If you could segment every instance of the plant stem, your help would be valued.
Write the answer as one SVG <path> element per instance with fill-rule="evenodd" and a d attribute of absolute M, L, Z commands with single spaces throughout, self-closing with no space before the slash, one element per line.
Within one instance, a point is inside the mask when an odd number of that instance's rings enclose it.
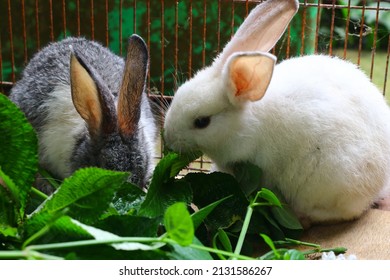
<path fill-rule="evenodd" d="M 22 251 L 0 251 L 0 259 L 18 259 L 22 258 L 27 259 L 31 259 L 58 260 L 62 260 L 63 258 L 46 254 L 31 250 L 26 250 Z"/>
<path fill-rule="evenodd" d="M 223 255 L 234 258 L 234 259 L 249 260 L 254 260 L 254 258 L 249 257 L 234 253 L 217 249 L 199 245 L 195 244 L 189 244 L 188 247 L 199 250 L 217 254 L 219 255 Z M 175 240 L 168 238 L 164 238 L 160 241 L 173 245 L 178 245 L 178 244 Z"/>
<path fill-rule="evenodd" d="M 38 231 L 36 232 L 26 240 L 25 241 L 22 246 L 23 249 L 27 247 L 30 243 L 44 235 L 44 234 L 50 230 L 50 227 L 68 211 L 68 209 L 63 209 L 63 210 L 56 213 L 51 218 L 47 224 Z"/>
<path fill-rule="evenodd" d="M 160 238 L 138 237 L 124 237 L 122 238 L 109 239 L 101 240 L 84 240 L 67 242 L 57 243 L 45 244 L 33 245 L 26 247 L 26 249 L 33 250 L 43 250 L 56 249 L 76 247 L 96 245 L 105 244 L 111 244 L 128 242 L 149 243 L 161 242 L 162 240 Z"/>
<path fill-rule="evenodd" d="M 27 247 L 26 246 L 43 235 L 50 230 L 50 225 L 47 225 L 45 226 L 37 232 L 35 233 L 31 236 L 23 243 L 22 247 L 23 249 Z"/>
<path fill-rule="evenodd" d="M 160 242 L 168 244 L 173 244 L 177 245 L 177 242 L 169 238 L 163 237 L 165 238 L 139 237 L 124 237 L 120 238 L 101 240 L 85 240 L 69 242 L 57 243 L 45 244 L 33 245 L 29 246 L 23 251 L 12 251 L 14 252 L 7 257 L 25 257 L 29 254 L 25 252 L 33 252 L 41 250 L 59 249 L 64 248 L 76 247 L 96 245 L 105 244 L 109 245 L 109 244 L 129 242 L 148 243 L 156 243 Z M 212 253 L 224 255 L 235 259 L 250 260 L 255 260 L 249 257 L 225 251 L 203 246 L 195 244 L 190 244 L 188 247 L 199 250 L 206 251 Z M 2 257 L 1 253 L 0 257 Z"/>
<path fill-rule="evenodd" d="M 45 200 L 49 197 L 48 196 L 34 187 L 32 187 L 31 190 L 32 193 L 35 194 L 35 195 L 43 200 Z"/>
<path fill-rule="evenodd" d="M 339 254 L 347 252 L 347 248 L 343 247 L 327 248 L 323 248 L 318 244 L 306 242 L 288 238 L 284 238 L 286 239 L 283 241 L 275 241 L 274 244 L 279 245 L 300 245 L 305 246 L 312 247 L 315 249 L 304 251 L 301 252 L 305 255 L 307 255 L 317 253 L 329 252 L 332 251 L 336 253 L 334 254 Z"/>
<path fill-rule="evenodd" d="M 40 167 L 39 168 L 39 173 L 44 179 L 48 181 L 50 185 L 56 189 L 58 189 L 60 185 L 57 181 L 49 172 L 44 169 Z"/>
<path fill-rule="evenodd" d="M 322 247 L 318 244 L 310 243 L 293 239 L 287 238 L 285 238 L 285 240 L 278 241 L 274 241 L 274 244 L 277 245 L 288 245 L 286 246 L 297 245 L 307 246 L 310 247 L 318 248 Z"/>
<path fill-rule="evenodd" d="M 251 207 L 262 206 L 275 206 L 275 204 L 266 202 L 262 202 L 260 203 L 254 203 L 250 204 L 253 206 Z"/>
<path fill-rule="evenodd" d="M 212 240 L 212 244 L 215 249 L 217 246 L 217 240 L 218 234 L 219 233 L 215 234 Z M 222 260 L 226 260 L 226 258 L 222 255 L 218 253 L 217 256 Z"/>
<path fill-rule="evenodd" d="M 247 208 L 247 210 L 244 222 L 238 239 L 234 252 L 235 255 L 240 255 L 241 251 L 245 238 L 250 222 L 253 212 L 252 204 L 250 204 Z M 235 259 L 237 258 L 233 258 L 233 260 Z"/>
<path fill-rule="evenodd" d="M 268 203 L 258 203 L 256 202 L 261 192 L 261 190 L 256 193 L 256 197 L 252 200 L 247 208 L 247 212 L 246 213 L 244 222 L 237 242 L 236 247 L 233 254 L 240 255 L 241 251 L 250 222 L 253 212 L 253 208 L 257 206 L 261 206 L 268 205 Z M 234 257 L 233 260 L 235 259 Z"/>
<path fill-rule="evenodd" d="M 230 257 L 235 260 L 241 259 L 242 260 L 254 260 L 256 259 L 252 258 L 242 255 L 221 250 L 213 248 L 202 246 L 195 244 L 190 244 L 189 247 L 200 250 L 205 251 L 211 252 L 212 253 L 224 255 Z"/>
<path fill-rule="evenodd" d="M 302 251 L 302 254 L 307 255 L 318 253 L 329 252 L 333 251 L 336 254 L 342 254 L 346 252 L 347 250 L 346 248 L 342 247 L 338 247 L 334 248 L 324 248 L 326 249 L 318 248 L 314 249 L 305 251 Z"/>

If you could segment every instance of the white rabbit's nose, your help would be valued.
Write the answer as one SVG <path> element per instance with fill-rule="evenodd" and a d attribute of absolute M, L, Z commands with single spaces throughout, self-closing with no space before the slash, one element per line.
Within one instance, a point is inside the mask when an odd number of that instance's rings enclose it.
<path fill-rule="evenodd" d="M 167 148 L 175 152 L 182 153 L 190 152 L 194 150 L 193 146 L 187 139 L 182 136 L 182 132 L 181 132 L 177 129 L 174 126 L 172 129 L 170 128 L 164 130 L 164 142 Z"/>

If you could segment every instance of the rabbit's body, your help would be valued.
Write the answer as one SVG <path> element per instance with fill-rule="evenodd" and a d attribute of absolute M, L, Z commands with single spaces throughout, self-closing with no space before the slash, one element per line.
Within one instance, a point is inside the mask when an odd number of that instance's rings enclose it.
<path fill-rule="evenodd" d="M 268 0 L 259 6 L 251 13 L 221 54 L 210 67 L 203 69 L 178 89 L 165 118 L 164 136 L 167 144 L 176 151 L 187 152 L 200 150 L 211 158 L 219 170 L 229 171 L 236 162 L 249 162 L 257 165 L 263 170 L 265 180 L 262 186 L 278 189 L 307 227 L 311 223 L 333 222 L 357 218 L 385 191 L 390 175 L 390 111 L 381 93 L 355 65 L 337 58 L 319 55 L 307 56 L 286 60 L 274 67 L 275 57 L 263 52 L 262 46 L 272 47 L 261 30 L 269 30 L 267 24 L 277 26 L 269 18 L 276 21 L 282 18 L 288 22 L 298 7 L 298 1 L 278 1 Z M 283 32 L 285 25 L 280 25 L 275 32 L 274 39 Z M 263 19 L 265 24 L 256 23 L 258 19 Z M 257 38 L 251 27 L 257 30 Z M 242 44 L 247 39 L 248 44 Z"/>
<path fill-rule="evenodd" d="M 115 108 L 110 109 L 117 115 L 118 98 L 125 66 L 125 61 L 97 43 L 81 38 L 68 38 L 59 42 L 53 43 L 43 49 L 33 57 L 25 69 L 21 80 L 12 88 L 10 98 L 19 106 L 38 133 L 40 164 L 45 168 L 61 178 L 71 175 L 76 169 L 86 166 L 97 166 L 117 170 L 134 172 L 137 178 L 135 183 L 144 184 L 151 173 L 153 168 L 153 155 L 156 132 L 154 120 L 149 103 L 145 94 L 142 94 L 139 123 L 137 131 L 131 138 L 130 143 L 124 143 L 117 132 L 110 133 L 104 136 L 104 140 L 97 140 L 88 133 L 89 128 L 85 121 L 77 111 L 73 102 L 71 93 L 70 64 L 71 49 L 82 57 L 89 71 L 93 73 L 106 90 L 115 104 Z"/>
<path fill-rule="evenodd" d="M 310 220 L 319 221 L 332 221 L 357 217 L 374 202 L 388 182 L 390 174 L 390 111 L 382 95 L 363 73 L 352 64 L 339 59 L 322 56 L 307 56 L 287 60 L 276 66 L 272 80 L 263 99 L 256 102 L 249 103 L 236 118 L 240 122 L 235 129 L 239 132 L 234 137 L 236 144 L 226 140 L 223 149 L 206 151 L 222 170 L 227 169 L 231 162 L 250 161 L 262 168 L 266 177 L 266 186 L 271 187 L 276 186 L 301 217 L 310 216 Z"/>

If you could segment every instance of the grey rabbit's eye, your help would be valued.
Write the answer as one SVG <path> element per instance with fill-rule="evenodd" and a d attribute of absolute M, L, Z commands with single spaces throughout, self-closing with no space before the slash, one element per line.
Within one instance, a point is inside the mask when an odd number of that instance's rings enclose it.
<path fill-rule="evenodd" d="M 209 117 L 198 117 L 200 118 L 196 118 L 194 122 L 194 127 L 200 129 L 207 128 L 210 123 L 211 118 Z"/>

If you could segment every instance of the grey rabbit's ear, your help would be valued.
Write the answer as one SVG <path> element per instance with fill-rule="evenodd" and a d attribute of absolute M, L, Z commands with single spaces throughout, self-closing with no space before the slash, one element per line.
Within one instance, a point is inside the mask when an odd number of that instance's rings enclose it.
<path fill-rule="evenodd" d="M 142 97 L 145 87 L 146 78 L 148 67 L 149 56 L 146 44 L 145 43 L 142 38 L 134 34 L 129 38 L 128 43 L 126 59 L 122 82 L 119 94 L 118 107 L 118 122 L 119 130 L 122 135 L 132 135 L 137 129 L 141 111 L 141 107 Z"/>
<path fill-rule="evenodd" d="M 84 60 L 71 49 L 70 68 L 70 78 L 72 101 L 77 111 L 87 124 L 90 133 L 92 137 L 101 135 L 103 133 L 108 134 L 116 129 L 116 125 L 115 104 L 109 92 L 93 69 L 88 67 Z"/>

